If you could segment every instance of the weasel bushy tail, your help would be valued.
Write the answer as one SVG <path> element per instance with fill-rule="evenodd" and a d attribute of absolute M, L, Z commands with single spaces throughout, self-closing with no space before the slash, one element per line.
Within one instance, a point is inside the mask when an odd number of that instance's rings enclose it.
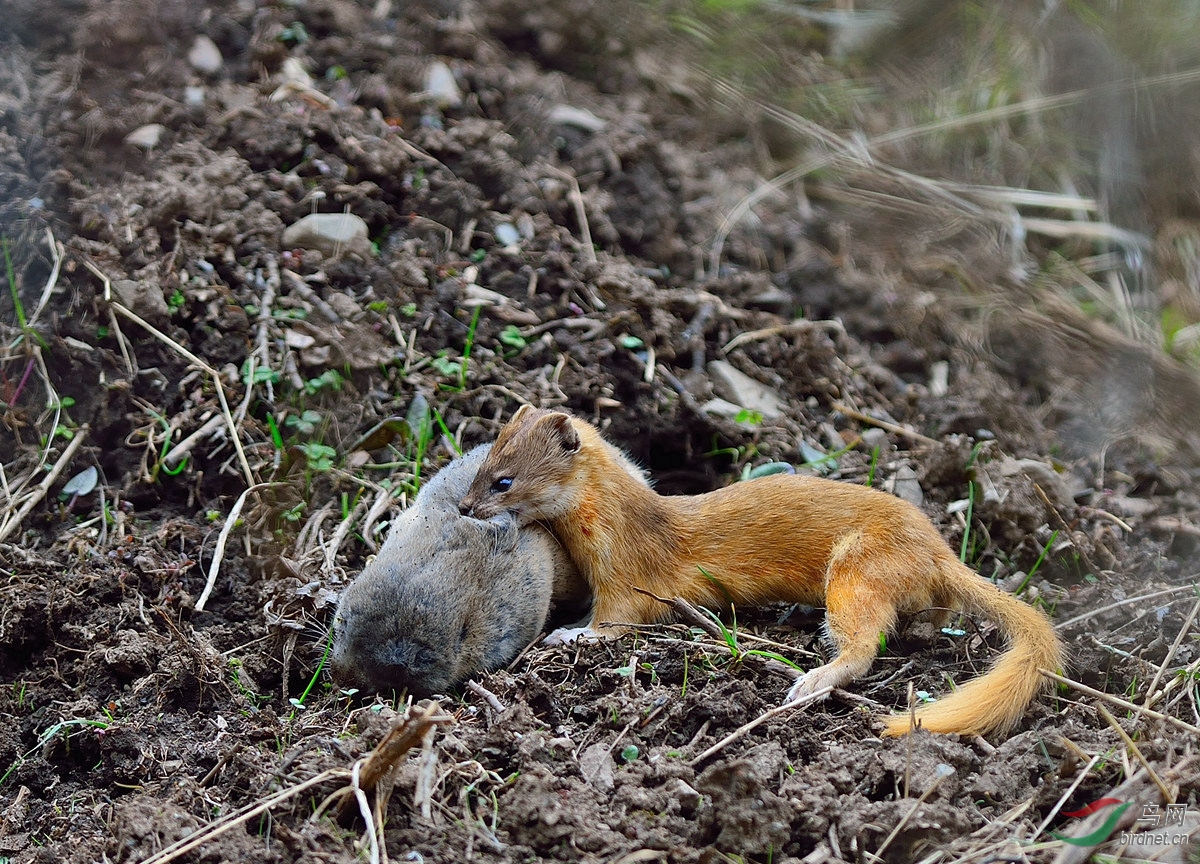
<path fill-rule="evenodd" d="M 1039 673 L 1039 668 L 1057 672 L 1063 664 L 1062 647 L 1047 617 L 1040 611 L 989 583 L 954 559 L 947 559 L 943 568 L 944 590 L 948 596 L 956 598 L 965 609 L 973 609 L 986 614 L 1000 624 L 1009 637 L 1010 645 L 988 672 L 963 684 L 950 694 L 915 711 L 917 725 L 932 732 L 970 734 L 1005 733 L 1018 721 L 1033 698 L 1043 689 L 1046 680 Z M 898 736 L 911 732 L 910 714 L 904 713 L 886 717 L 884 736 Z"/>

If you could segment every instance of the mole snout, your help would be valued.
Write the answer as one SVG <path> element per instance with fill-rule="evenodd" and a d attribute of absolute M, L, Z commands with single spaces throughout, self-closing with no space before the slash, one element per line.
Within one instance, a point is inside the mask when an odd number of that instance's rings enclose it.
<path fill-rule="evenodd" d="M 454 684 L 452 665 L 445 659 L 449 646 L 438 649 L 420 644 L 408 638 L 384 638 L 377 640 L 360 640 L 353 646 L 342 644 L 331 659 L 331 666 L 339 683 L 378 690 L 408 690 L 416 695 L 423 696 L 435 692 L 442 692 Z"/>

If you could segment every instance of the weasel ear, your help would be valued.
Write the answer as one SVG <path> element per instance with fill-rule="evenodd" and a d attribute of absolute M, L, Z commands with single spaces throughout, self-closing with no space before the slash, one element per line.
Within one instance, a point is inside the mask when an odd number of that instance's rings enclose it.
<path fill-rule="evenodd" d="M 578 452 L 581 446 L 581 440 L 578 432 L 571 423 L 571 417 L 567 414 L 560 412 L 551 412 L 546 414 L 538 420 L 538 425 L 544 427 L 551 443 L 555 444 L 568 454 Z"/>
<path fill-rule="evenodd" d="M 512 423 L 517 423 L 527 417 L 527 415 L 536 410 L 531 404 L 522 404 L 513 415 L 509 422 Z"/>

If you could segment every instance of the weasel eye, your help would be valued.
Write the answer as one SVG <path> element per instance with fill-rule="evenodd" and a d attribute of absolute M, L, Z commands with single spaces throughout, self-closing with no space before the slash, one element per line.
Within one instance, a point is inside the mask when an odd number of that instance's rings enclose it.
<path fill-rule="evenodd" d="M 513 482 L 513 478 L 509 477 L 502 477 L 495 480 L 491 486 L 491 492 L 496 493 L 503 493 L 508 491 L 511 489 Z"/>

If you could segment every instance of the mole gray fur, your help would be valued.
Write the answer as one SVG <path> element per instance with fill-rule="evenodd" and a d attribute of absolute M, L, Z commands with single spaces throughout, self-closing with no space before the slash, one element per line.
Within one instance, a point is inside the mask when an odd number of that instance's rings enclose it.
<path fill-rule="evenodd" d="M 396 519 L 381 550 L 342 594 L 335 617 L 331 670 L 339 686 L 378 691 L 406 689 L 417 696 L 448 692 L 471 676 L 506 665 L 543 630 L 552 599 L 580 603 L 587 589 L 567 554 L 549 532 L 536 524 L 518 528 L 513 518 L 483 521 L 461 515 L 458 505 L 490 448 L 488 443 L 443 467 L 420 491 L 414 503 Z"/>

